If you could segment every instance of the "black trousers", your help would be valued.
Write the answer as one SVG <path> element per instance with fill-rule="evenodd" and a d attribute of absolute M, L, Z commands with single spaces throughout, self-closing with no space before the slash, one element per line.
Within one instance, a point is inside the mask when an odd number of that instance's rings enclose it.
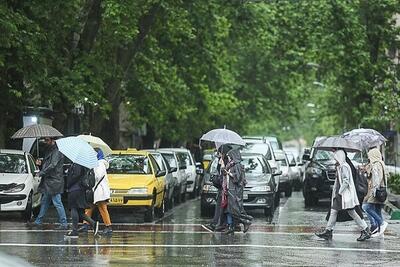
<path fill-rule="evenodd" d="M 95 221 L 91 218 L 85 214 L 85 209 L 79 208 L 71 208 L 72 225 L 73 229 L 73 230 L 77 230 L 78 228 L 79 221 L 84 220 L 88 222 L 93 228 L 95 224 Z"/>

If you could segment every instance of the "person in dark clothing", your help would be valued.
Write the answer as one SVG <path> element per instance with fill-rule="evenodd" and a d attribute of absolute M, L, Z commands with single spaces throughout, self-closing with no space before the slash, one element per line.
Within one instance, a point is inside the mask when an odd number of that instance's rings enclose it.
<path fill-rule="evenodd" d="M 68 205 L 71 211 L 72 223 L 72 230 L 67 235 L 68 237 L 75 238 L 79 237 L 78 228 L 79 221 L 84 219 L 87 222 L 92 226 L 95 236 L 98 231 L 98 223 L 85 214 L 85 209 L 89 207 L 89 205 L 86 200 L 85 193 L 85 189 L 82 187 L 81 182 L 82 177 L 90 170 L 78 164 L 73 163 L 68 170 L 67 183 L 68 201 Z"/>
<path fill-rule="evenodd" d="M 38 175 L 41 179 L 38 189 L 42 194 L 40 210 L 39 214 L 32 225 L 33 226 L 40 226 L 45 215 L 51 203 L 52 202 L 57 211 L 59 218 L 60 225 L 58 229 L 66 230 L 68 228 L 66 215 L 65 210 L 63 204 L 61 200 L 61 195 L 64 191 L 63 165 L 63 161 L 64 157 L 59 151 L 54 139 L 52 138 L 45 138 L 45 142 L 48 148 L 48 152 L 43 161 L 43 164 L 40 160 L 36 161 L 37 165 L 41 166 L 41 170 Z"/>

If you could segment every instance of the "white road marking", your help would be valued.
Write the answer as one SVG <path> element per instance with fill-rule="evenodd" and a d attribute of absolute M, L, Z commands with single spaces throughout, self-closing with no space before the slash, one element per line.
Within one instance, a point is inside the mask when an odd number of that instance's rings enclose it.
<path fill-rule="evenodd" d="M 172 245 L 164 244 L 38 244 L 12 243 L 0 243 L 0 247 L 64 247 L 84 247 L 88 248 L 109 247 L 119 247 L 142 248 L 224 248 L 250 248 L 273 249 L 284 249 L 303 250 L 336 251 L 359 252 L 386 253 L 400 253 L 400 250 L 380 249 L 356 248 L 347 248 L 319 247 L 312 247 L 290 246 L 268 245 L 241 244 L 221 245 L 223 244 L 209 245 L 198 245 L 186 244 L 178 245 L 170 244 Z"/>

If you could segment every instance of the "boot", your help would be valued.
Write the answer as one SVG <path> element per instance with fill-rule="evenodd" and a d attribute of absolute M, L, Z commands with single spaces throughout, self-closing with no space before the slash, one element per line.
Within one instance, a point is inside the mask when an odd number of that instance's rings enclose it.
<path fill-rule="evenodd" d="M 316 233 L 314 234 L 320 238 L 327 240 L 332 240 L 333 232 L 332 230 L 325 229 L 324 231 L 319 233 Z"/>
<path fill-rule="evenodd" d="M 234 227 L 235 229 L 234 225 L 229 225 L 228 228 L 224 233 L 224 234 L 229 235 L 234 234 Z"/>
<path fill-rule="evenodd" d="M 249 220 L 243 220 L 242 222 L 244 227 L 243 229 L 243 233 L 246 233 L 248 231 L 251 224 L 251 221 Z"/>
<path fill-rule="evenodd" d="M 369 229 L 367 226 L 367 228 L 361 231 L 361 234 L 359 238 L 357 238 L 357 241 L 364 241 L 370 238 L 371 236 L 371 234 Z"/>

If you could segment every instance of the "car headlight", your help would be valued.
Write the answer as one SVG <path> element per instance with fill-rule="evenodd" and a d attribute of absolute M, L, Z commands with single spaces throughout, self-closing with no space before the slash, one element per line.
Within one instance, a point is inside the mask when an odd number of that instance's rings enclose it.
<path fill-rule="evenodd" d="M 321 175 L 322 174 L 322 170 L 321 169 L 312 167 L 311 169 L 311 173 L 314 174 Z"/>
<path fill-rule="evenodd" d="M 267 185 L 263 186 L 256 186 L 250 189 L 250 191 L 271 191 L 271 187 Z"/>
<path fill-rule="evenodd" d="M 128 194 L 147 194 L 147 188 L 145 187 L 141 188 L 132 188 L 128 190 Z"/>
<path fill-rule="evenodd" d="M 206 192 L 217 192 L 218 190 L 217 188 L 212 185 L 206 184 L 203 186 L 203 191 Z"/>
<path fill-rule="evenodd" d="M 2 193 L 14 193 L 19 192 L 23 190 L 24 190 L 25 186 L 25 184 L 19 184 L 10 189 L 2 191 L 4 192 Z"/>

